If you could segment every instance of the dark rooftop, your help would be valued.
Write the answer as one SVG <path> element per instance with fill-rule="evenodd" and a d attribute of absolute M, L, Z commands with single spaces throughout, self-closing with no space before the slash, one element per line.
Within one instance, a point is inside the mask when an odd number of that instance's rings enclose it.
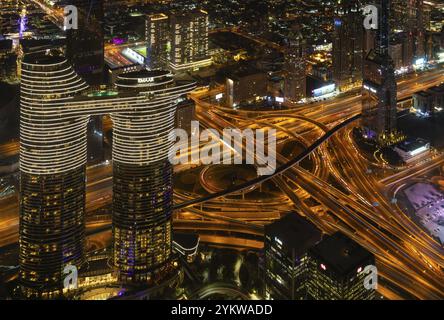
<path fill-rule="evenodd" d="M 373 254 L 368 251 L 357 243 L 340 232 L 336 232 L 335 234 L 326 237 L 320 242 L 312 248 L 310 250 L 310 254 L 326 266 L 327 270 L 331 270 L 339 276 L 345 276 L 355 271 L 360 267 L 364 268 L 366 263 L 374 258 Z"/>
<path fill-rule="evenodd" d="M 218 32 L 210 33 L 209 37 L 210 41 L 215 44 L 216 47 L 219 47 L 225 50 L 231 51 L 242 50 L 246 50 L 252 53 L 257 47 L 257 43 L 250 39 L 238 34 L 228 31 L 222 31 Z"/>
<path fill-rule="evenodd" d="M 265 76 L 265 73 L 257 68 L 253 63 L 249 62 L 243 62 L 232 66 L 226 67 L 220 70 L 219 75 L 222 75 L 226 77 L 234 80 L 238 80 L 241 78 L 253 75 L 260 74 L 264 74 Z"/>
<path fill-rule="evenodd" d="M 424 91 L 418 91 L 420 92 L 417 92 L 414 94 L 422 97 L 430 97 L 432 94 L 428 92 Z"/>
<path fill-rule="evenodd" d="M 278 239 L 287 250 L 295 250 L 295 254 L 299 256 L 307 252 L 310 247 L 311 247 L 321 240 L 321 231 L 309 221 L 295 212 L 291 212 L 282 218 L 265 227 L 265 235 L 273 239 Z"/>
<path fill-rule="evenodd" d="M 20 44 L 22 47 L 24 52 L 27 53 L 39 51 L 49 49 L 55 49 L 63 47 L 65 44 L 66 39 L 22 39 L 20 40 Z"/>
<path fill-rule="evenodd" d="M 60 63 L 66 60 L 66 58 L 59 52 L 55 50 L 45 51 L 47 50 L 43 51 L 39 51 L 34 53 L 26 54 L 23 60 L 24 63 L 43 65 L 48 65 Z"/>
<path fill-rule="evenodd" d="M 153 77 L 166 76 L 171 75 L 170 72 L 161 70 L 145 70 L 147 69 L 143 70 L 135 71 L 119 75 L 118 78 L 127 78 L 136 79 L 146 77 Z"/>

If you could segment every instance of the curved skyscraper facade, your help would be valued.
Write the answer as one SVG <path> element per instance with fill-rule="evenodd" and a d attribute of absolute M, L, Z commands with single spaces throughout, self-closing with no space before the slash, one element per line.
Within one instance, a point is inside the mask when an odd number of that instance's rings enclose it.
<path fill-rule="evenodd" d="M 21 190 L 20 213 L 20 275 L 25 295 L 49 297 L 62 293 L 61 279 L 64 266 L 68 264 L 78 265 L 82 262 L 84 242 L 85 180 L 86 146 L 86 132 L 87 116 L 69 117 L 61 117 L 65 103 L 89 87 L 77 76 L 64 57 L 29 55 L 22 62 L 20 133 L 21 144 L 20 152 Z"/>
<path fill-rule="evenodd" d="M 113 204 L 114 263 L 122 283 L 148 283 L 161 278 L 167 271 L 171 253 L 172 169 L 168 161 L 168 151 L 171 144 L 168 140 L 168 134 L 173 128 L 176 99 L 194 89 L 194 83 L 175 81 L 170 73 L 165 71 L 145 71 L 127 74 L 118 79 L 116 90 L 91 91 L 62 56 L 51 52 L 27 55 L 23 62 L 23 70 L 21 106 L 21 141 L 20 160 L 21 182 L 20 255 L 20 277 L 25 296 L 50 297 L 63 293 L 63 270 L 68 265 L 81 266 L 83 257 L 85 201 L 86 136 L 87 123 L 91 116 L 110 114 L 114 123 L 113 144 L 114 199 Z"/>
<path fill-rule="evenodd" d="M 148 89 L 149 94 L 154 96 L 148 108 L 135 112 L 119 112 L 112 115 L 114 125 L 113 142 L 113 175 L 114 179 L 113 196 L 113 208 L 114 263 L 120 272 L 120 280 L 124 282 L 137 283 L 155 281 L 168 271 L 171 252 L 171 220 L 173 191 L 172 186 L 172 167 L 167 157 L 171 144 L 168 140 L 168 134 L 174 127 L 175 108 L 172 108 L 172 103 L 183 89 L 188 90 L 188 83 L 181 89 L 181 85 L 174 86 L 174 81 L 170 73 L 163 71 L 142 71 L 119 76 L 116 84 L 120 91 L 131 90 L 143 91 Z M 172 92 L 169 88 L 175 88 L 176 92 Z"/>

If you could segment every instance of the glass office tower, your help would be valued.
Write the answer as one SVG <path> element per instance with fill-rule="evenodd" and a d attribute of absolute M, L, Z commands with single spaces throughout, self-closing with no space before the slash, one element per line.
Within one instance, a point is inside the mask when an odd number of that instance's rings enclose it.
<path fill-rule="evenodd" d="M 387 0 L 381 0 L 379 8 L 379 28 L 377 31 L 375 49 L 369 52 L 364 62 L 363 86 L 362 91 L 362 126 L 364 130 L 364 135 L 366 138 L 376 140 L 383 143 L 389 143 L 393 138 L 397 125 L 397 86 L 394 71 L 394 64 L 389 54 L 390 32 L 389 18 L 391 1 Z"/>

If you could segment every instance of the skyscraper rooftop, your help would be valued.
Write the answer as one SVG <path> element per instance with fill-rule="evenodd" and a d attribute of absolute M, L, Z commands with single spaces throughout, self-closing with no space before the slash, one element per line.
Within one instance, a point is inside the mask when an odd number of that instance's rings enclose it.
<path fill-rule="evenodd" d="M 312 248 L 310 250 L 310 254 L 325 265 L 326 270 L 332 271 L 339 277 L 345 277 L 351 273 L 356 272 L 358 268 L 364 269 L 367 262 L 373 259 L 373 254 L 368 251 L 353 240 L 345 236 L 344 234 L 338 232 L 330 236 L 327 236 L 320 242 Z"/>
<path fill-rule="evenodd" d="M 295 254 L 298 256 L 304 254 L 311 247 L 321 240 L 321 231 L 309 221 L 295 212 L 291 212 L 282 218 L 271 224 L 265 227 L 265 233 L 268 238 L 269 237 L 282 244 L 287 250 L 295 250 Z"/>

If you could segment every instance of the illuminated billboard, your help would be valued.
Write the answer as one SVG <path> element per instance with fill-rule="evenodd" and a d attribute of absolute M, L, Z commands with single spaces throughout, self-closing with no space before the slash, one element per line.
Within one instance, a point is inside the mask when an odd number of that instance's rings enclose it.
<path fill-rule="evenodd" d="M 333 83 L 324 86 L 320 88 L 315 89 L 312 91 L 313 95 L 313 97 L 318 97 L 331 93 L 335 91 L 336 85 Z"/>

